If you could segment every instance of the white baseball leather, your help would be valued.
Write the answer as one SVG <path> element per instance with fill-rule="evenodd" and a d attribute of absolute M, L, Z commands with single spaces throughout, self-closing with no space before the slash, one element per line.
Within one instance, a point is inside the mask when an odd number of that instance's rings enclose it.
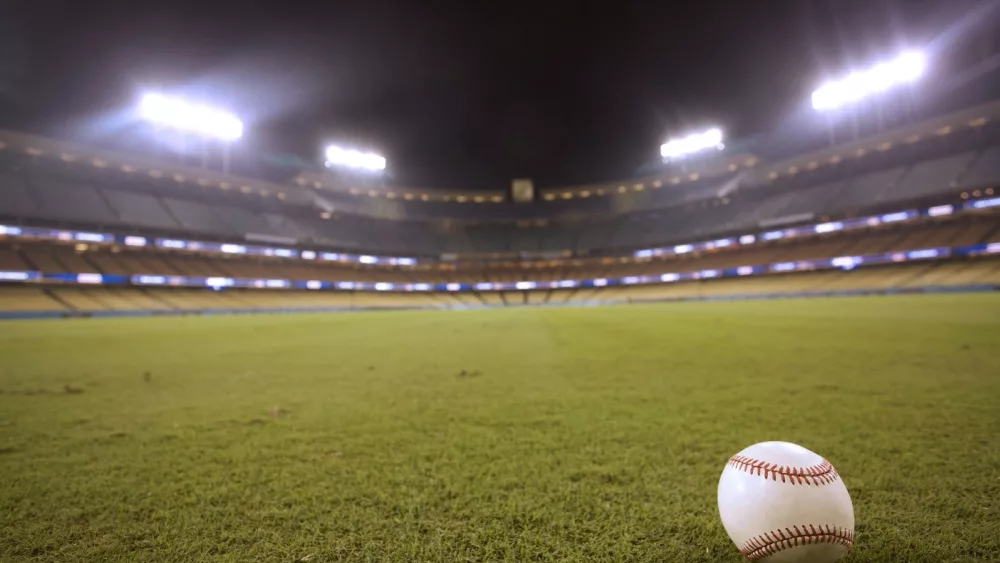
<path fill-rule="evenodd" d="M 725 529 L 742 554 L 750 561 L 774 563 L 831 563 L 841 558 L 854 546 L 854 517 L 852 501 L 843 481 L 829 462 L 810 450 L 789 442 L 763 442 L 746 448 L 728 461 L 719 482 L 718 497 L 720 515 Z"/>

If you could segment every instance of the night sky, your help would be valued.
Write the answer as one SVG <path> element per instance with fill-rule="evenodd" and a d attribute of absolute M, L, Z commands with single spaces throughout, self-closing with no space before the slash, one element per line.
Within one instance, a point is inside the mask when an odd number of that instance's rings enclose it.
<path fill-rule="evenodd" d="M 945 59 L 985 57 L 996 50 L 988 19 L 977 15 L 966 28 L 961 18 L 998 0 L 932 0 L 580 1 L 295 1 L 9 0 L 0 2 L 0 126 L 97 143 L 122 143 L 130 126 L 117 118 L 145 88 L 185 94 L 230 108 L 248 123 L 241 150 L 246 154 L 293 154 L 314 162 L 326 140 L 381 150 L 388 157 L 394 181 L 408 185 L 470 189 L 503 188 L 513 177 L 532 177 L 540 186 L 623 178 L 657 158 L 659 145 L 668 135 L 719 123 L 731 137 L 750 137 L 774 129 L 808 104 L 809 93 L 823 78 L 908 47 L 935 46 Z"/>

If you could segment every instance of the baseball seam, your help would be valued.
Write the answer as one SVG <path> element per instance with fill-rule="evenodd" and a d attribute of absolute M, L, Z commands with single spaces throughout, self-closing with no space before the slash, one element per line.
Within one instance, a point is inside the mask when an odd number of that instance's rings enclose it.
<path fill-rule="evenodd" d="M 783 466 L 766 462 L 761 460 L 742 456 L 734 456 L 726 464 L 735 469 L 768 479 L 792 484 L 821 485 L 833 483 L 840 477 L 830 462 L 824 459 L 819 465 L 803 467 L 795 467 Z"/>
<path fill-rule="evenodd" d="M 853 530 L 837 526 L 823 525 L 805 525 L 775 530 L 750 539 L 739 548 L 740 552 L 750 561 L 755 561 L 769 556 L 783 550 L 798 546 L 823 543 L 840 545 L 844 546 L 849 550 L 853 548 L 854 540 L 854 534 Z"/>

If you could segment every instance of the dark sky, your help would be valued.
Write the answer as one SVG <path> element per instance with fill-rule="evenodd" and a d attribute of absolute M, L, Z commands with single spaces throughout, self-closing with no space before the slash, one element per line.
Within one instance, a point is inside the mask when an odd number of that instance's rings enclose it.
<path fill-rule="evenodd" d="M 823 77 L 904 48 L 936 44 L 945 51 L 956 45 L 985 52 L 995 46 L 980 27 L 954 31 L 963 14 L 999 0 L 950 0 L 560 1 L 298 1 L 0 0 L 0 125 L 100 143 L 122 138 L 124 124 L 115 118 L 146 88 L 183 92 L 233 109 L 248 122 L 244 153 L 292 153 L 318 160 L 323 141 L 334 140 L 377 149 L 388 156 L 394 180 L 410 185 L 475 189 L 503 187 L 514 177 L 533 177 L 540 186 L 626 177 L 657 157 L 659 145 L 668 134 L 720 123 L 733 138 L 766 132 L 808 103 L 809 93 Z"/>

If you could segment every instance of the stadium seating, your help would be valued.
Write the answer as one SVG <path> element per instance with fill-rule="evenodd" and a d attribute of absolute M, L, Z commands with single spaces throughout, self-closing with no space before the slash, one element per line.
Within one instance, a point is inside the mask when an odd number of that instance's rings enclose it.
<path fill-rule="evenodd" d="M 19 175 L 0 171 L 0 215 L 11 217 L 35 217 L 40 215 L 40 205 L 30 194 L 30 188 L 23 177 Z"/>
<path fill-rule="evenodd" d="M 30 251 L 25 251 L 23 255 L 27 264 L 29 264 L 30 269 L 40 271 L 44 273 L 57 273 L 68 272 L 68 269 L 55 259 L 49 251 L 49 249 L 34 249 Z"/>
<path fill-rule="evenodd" d="M 106 292 L 101 294 L 101 298 L 104 303 L 108 304 L 110 308 L 118 310 L 143 310 L 147 311 L 170 310 L 174 308 L 171 303 L 163 299 L 154 290 L 140 289 L 126 289 L 108 288 Z"/>
<path fill-rule="evenodd" d="M 29 180 L 31 187 L 38 197 L 41 204 L 41 210 L 45 217 L 54 219 L 84 222 L 100 225 L 105 225 L 116 223 L 118 219 L 113 211 L 109 207 L 96 189 L 86 185 L 66 182 L 49 178 L 42 178 L 36 177 Z"/>
<path fill-rule="evenodd" d="M 0 248 L 0 270 L 17 271 L 29 269 L 27 264 L 23 260 L 17 252 L 12 249 Z"/>
<path fill-rule="evenodd" d="M 406 283 L 457 283 L 540 281 L 645 275 L 718 269 L 792 261 L 941 247 L 961 246 L 995 241 L 1000 235 L 1000 221 L 993 215 L 957 217 L 911 225 L 890 225 L 871 231 L 833 234 L 817 237 L 760 243 L 748 248 L 677 255 L 646 260 L 607 258 L 575 261 L 574 265 L 523 267 L 522 263 L 460 262 L 456 269 L 414 268 L 404 269 L 239 256 L 231 255 L 215 256 L 89 246 L 74 247 L 48 244 L 24 244 L 17 248 L 0 246 L 0 262 L 9 270 L 36 270 L 46 273 L 94 273 L 129 276 L 137 274 L 243 278 Z"/>
<path fill-rule="evenodd" d="M 189 201 L 170 198 L 163 198 L 163 202 L 173 217 L 177 218 L 183 228 L 196 232 L 227 235 L 237 237 L 241 234 L 227 225 L 209 206 Z"/>
<path fill-rule="evenodd" d="M 0 285 L 0 311 L 66 311 L 66 307 L 48 295 L 44 288 L 9 285 Z"/>
<path fill-rule="evenodd" d="M 975 189 L 992 187 L 996 187 L 1000 178 L 1000 146 L 996 146 L 981 151 L 976 159 L 969 167 L 965 174 L 957 182 L 956 187 L 962 189 Z"/>
<path fill-rule="evenodd" d="M 885 202 L 910 199 L 955 189 L 957 183 L 975 157 L 974 153 L 964 153 L 958 155 L 941 158 L 919 163 L 913 166 L 894 184 L 876 198 L 876 202 Z"/>
<path fill-rule="evenodd" d="M 803 172 L 796 166 L 771 165 L 768 173 L 733 173 L 701 180 L 690 174 L 681 183 L 633 184 L 644 191 L 634 191 L 625 183 L 599 198 L 547 201 L 525 207 L 511 204 L 486 205 L 371 199 L 290 186 L 272 186 L 283 198 L 264 197 L 248 186 L 253 180 L 235 178 L 220 192 L 178 181 L 197 174 L 189 170 L 151 177 L 107 171 L 97 174 L 82 164 L 72 165 L 47 157 L 28 157 L 14 150 L 0 150 L 0 216 L 22 223 L 38 221 L 94 227 L 177 233 L 240 240 L 248 236 L 269 237 L 363 253 L 433 256 L 445 253 L 486 253 L 554 251 L 615 252 L 698 239 L 758 227 L 762 222 L 803 215 L 851 214 L 873 206 L 902 205 L 927 198 L 950 199 L 965 190 L 1000 189 L 1000 147 L 993 132 L 987 139 L 954 143 L 938 142 L 918 150 L 905 148 L 854 152 L 866 155 L 863 160 Z"/>
<path fill-rule="evenodd" d="M 88 311 L 93 311 L 113 309 L 117 306 L 121 307 L 121 303 L 116 303 L 109 293 L 104 292 L 100 289 L 69 287 L 54 287 L 50 291 L 58 300 L 66 304 L 71 308 L 75 310 Z"/>
<path fill-rule="evenodd" d="M 500 192 L 457 194 L 383 186 L 375 180 L 353 188 L 314 171 L 284 182 L 234 177 L 123 154 L 112 160 L 92 155 L 88 147 L 0 130 L 0 310 L 75 314 L 126 311 L 180 312 L 214 310 L 523 306 L 723 297 L 810 292 L 914 290 L 931 287 L 1000 283 L 1000 263 L 990 258 L 949 257 L 932 250 L 915 263 L 644 285 L 619 285 L 534 290 L 490 289 L 428 293 L 380 291 L 331 291 L 227 289 L 129 285 L 135 275 L 250 279 L 264 287 L 271 280 L 442 285 L 590 280 L 698 272 L 713 278 L 718 270 L 779 264 L 799 269 L 796 262 L 892 253 L 883 260 L 902 261 L 908 251 L 1000 243 L 1000 217 L 993 206 L 1000 193 L 1000 104 L 985 114 L 970 110 L 864 139 L 803 153 L 725 154 L 625 182 L 542 189 L 540 201 L 523 205 L 509 202 Z M 223 243 L 291 247 L 319 252 L 419 258 L 419 266 L 391 267 L 357 259 L 340 261 L 291 259 L 221 249 Z M 733 238 L 746 234 L 759 235 L 753 244 L 643 258 L 638 250 Z M 777 241 L 764 236 L 767 231 L 841 221 L 848 230 Z M 169 250 L 124 238 L 130 236 L 204 242 L 223 252 Z M 918 220 L 906 215 L 889 219 L 884 214 L 908 209 L 925 210 Z M 863 229 L 852 219 L 873 216 Z"/>
<path fill-rule="evenodd" d="M 102 190 L 111 206 L 117 211 L 120 220 L 128 224 L 141 225 L 157 228 L 174 229 L 183 228 L 183 225 L 179 225 L 156 197 L 138 192 L 132 192 L 107 189 Z"/>
<path fill-rule="evenodd" d="M 279 236 L 283 233 L 274 230 L 270 224 L 262 217 L 243 208 L 228 206 L 222 206 L 216 205 L 211 207 L 212 211 L 228 225 L 232 231 L 242 234 L 259 234 Z"/>
<path fill-rule="evenodd" d="M 744 279 L 722 279 L 648 285 L 558 290 L 517 291 L 438 294 L 374 292 L 317 292 L 286 290 L 233 290 L 215 291 L 206 289 L 74 287 L 66 286 L 43 287 L 11 285 L 0 286 L 0 312 L 33 311 L 91 312 L 112 311 L 177 311 L 281 309 L 377 309 L 382 308 L 511 306 L 555 304 L 594 304 L 610 302 L 638 302 L 656 300 L 699 299 L 855 291 L 877 291 L 984 284 L 1000 284 L 1000 260 L 992 259 L 878 266 L 850 271 L 831 270 L 816 272 L 768 275 Z"/>
<path fill-rule="evenodd" d="M 307 241 L 312 239 L 316 236 L 304 226 L 284 216 L 270 213 L 263 213 L 262 217 L 272 232 L 280 233 L 284 237 L 299 241 Z"/>

